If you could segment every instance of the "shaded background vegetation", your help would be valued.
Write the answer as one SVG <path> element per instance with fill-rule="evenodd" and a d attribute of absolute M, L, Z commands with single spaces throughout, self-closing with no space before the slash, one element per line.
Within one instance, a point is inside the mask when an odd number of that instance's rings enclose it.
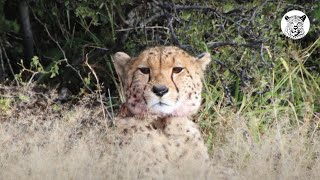
<path fill-rule="evenodd" d="M 212 68 L 208 71 L 207 82 L 207 87 L 214 88 L 211 96 L 208 100 L 215 102 L 221 101 L 223 105 L 241 108 L 245 96 L 256 97 L 259 106 L 271 103 L 270 91 L 271 87 L 286 78 L 288 72 L 298 66 L 297 79 L 290 78 L 289 86 L 278 86 L 279 92 L 286 91 L 294 106 L 307 100 L 307 94 L 298 89 L 294 89 L 296 83 L 301 84 L 300 80 L 305 81 L 302 76 L 313 77 L 306 83 L 312 87 L 312 94 L 317 96 L 311 98 L 316 112 L 320 112 L 318 90 L 320 66 L 319 59 L 320 10 L 318 1 L 281 1 L 277 2 L 267 1 L 205 1 L 201 2 L 191 1 L 102 1 L 98 0 L 68 1 L 35 0 L 33 1 L 4 1 L 0 2 L 0 8 L 4 15 L 0 20 L 0 33 L 1 57 L 0 78 L 3 83 L 19 85 L 32 82 L 49 87 L 57 87 L 62 94 L 62 100 L 68 99 L 71 94 L 85 93 L 100 90 L 115 98 L 117 104 L 116 77 L 112 68 L 111 55 L 118 51 L 124 51 L 134 56 L 140 51 L 150 46 L 161 45 L 176 45 L 195 55 L 205 51 L 211 52 L 213 59 Z M 299 9 L 307 14 L 311 22 L 310 32 L 301 40 L 290 40 L 281 33 L 280 22 L 283 15 L 291 9 Z M 30 20 L 30 27 L 25 28 Z"/>
<path fill-rule="evenodd" d="M 200 118 L 216 116 L 211 104 L 220 104 L 238 111 L 243 109 L 244 105 L 251 104 L 247 111 L 261 111 L 276 101 L 282 106 L 291 106 L 295 107 L 296 116 L 303 112 L 301 103 L 307 102 L 313 105 L 314 112 L 320 112 L 319 84 L 320 60 L 319 62 L 320 7 L 318 1 L 206 1 L 141 1 L 65 0 L 43 0 L 9 1 L 0 1 L 0 9 L 4 16 L 0 16 L 0 43 L 1 47 L 0 60 L 0 82 L 9 85 L 27 85 L 34 82 L 45 87 L 57 88 L 60 93 L 59 101 L 67 101 L 71 99 L 71 94 L 78 94 L 91 93 L 96 91 L 103 92 L 108 98 L 107 104 L 120 104 L 117 88 L 117 79 L 114 73 L 111 57 L 116 51 L 123 51 L 133 56 L 147 47 L 158 45 L 175 45 L 184 49 L 194 56 L 205 51 L 211 52 L 213 61 L 207 73 L 206 84 L 206 93 L 204 110 L 201 114 Z M 307 13 L 311 23 L 310 32 L 301 40 L 292 40 L 284 36 L 280 29 L 280 22 L 283 15 L 294 8 Z M 204 127 L 210 127 L 207 123 Z"/>
<path fill-rule="evenodd" d="M 264 99 L 266 104 L 272 101 L 268 95 L 272 86 L 283 80 L 294 67 L 299 67 L 301 71 L 298 77 L 304 76 L 311 77 L 310 84 L 316 90 L 311 94 L 316 95 L 319 87 L 312 85 L 318 85 L 319 81 L 320 64 L 319 59 L 320 9 L 318 1 L 210 1 L 130 1 L 122 0 L 118 1 L 86 0 L 79 1 L 73 0 L 30 0 L 28 1 L 0 1 L 0 9 L 3 14 L 0 19 L 0 36 L 1 54 L 0 79 L 2 83 L 19 85 L 33 82 L 48 87 L 54 87 L 64 93 L 62 99 L 68 99 L 71 94 L 91 92 L 98 90 L 107 93 L 117 101 L 116 80 L 112 66 L 111 55 L 118 51 L 124 51 L 133 56 L 146 47 L 158 45 L 176 45 L 195 55 L 208 50 L 212 55 L 213 63 L 207 77 L 207 85 L 215 89 L 210 100 L 214 102 L 221 100 L 224 105 L 240 108 L 244 97 L 249 94 L 258 99 Z M 301 40 L 291 40 L 284 36 L 280 29 L 280 22 L 283 15 L 292 9 L 299 9 L 307 14 L 311 22 L 310 32 Z M 282 85 L 277 88 L 292 93 L 289 95 L 294 104 L 305 101 L 306 94 Z M 319 100 L 313 97 L 312 103 L 316 111 L 320 111 Z M 301 82 L 290 77 L 292 88 Z"/>
<path fill-rule="evenodd" d="M 32 76 L 33 80 L 41 84 L 54 85 L 59 84 L 60 88 L 64 86 L 76 94 L 82 87 L 86 90 L 95 88 L 95 81 L 91 72 L 85 63 L 87 56 L 89 65 L 93 67 L 105 88 L 113 88 L 110 55 L 119 50 L 127 52 L 133 55 L 148 46 L 161 45 L 178 45 L 193 54 L 209 51 L 213 56 L 214 63 L 217 69 L 217 73 L 212 73 L 210 79 L 213 85 L 221 76 L 225 79 L 223 85 L 227 94 L 232 94 L 237 100 L 240 94 L 235 94 L 235 86 L 240 86 L 240 93 L 245 93 L 245 88 L 260 88 L 257 92 L 267 91 L 267 84 L 263 87 L 254 83 L 259 81 L 270 68 L 274 68 L 274 61 L 272 53 L 284 52 L 285 48 L 296 46 L 304 48 L 313 43 L 319 36 L 319 4 L 315 1 L 281 1 L 277 2 L 267 1 L 205 1 L 201 2 L 193 1 L 131 1 L 121 0 L 117 1 L 87 0 L 63 0 L 34 0 L 30 1 L 1 1 L 0 9 L 4 15 L 0 20 L 1 50 L 1 80 L 8 82 L 13 79 L 13 74 L 19 74 L 23 68 L 19 65 L 22 59 L 25 67 L 34 71 L 36 66 L 41 65 L 47 73 L 41 72 L 34 77 L 26 71 L 19 77 L 26 81 Z M 280 19 L 288 10 L 298 9 L 304 12 L 309 16 L 312 26 L 307 36 L 302 41 L 292 41 L 286 38 L 280 31 Z M 25 33 L 22 25 L 25 20 L 21 11 L 21 6 L 29 7 L 30 22 L 33 35 L 32 48 L 24 46 Z M 306 66 L 312 71 L 319 71 L 319 62 L 314 57 L 319 56 L 319 52 L 313 54 Z M 37 56 L 39 63 L 32 62 L 32 56 Z M 9 72 L 11 66 L 14 72 Z"/>

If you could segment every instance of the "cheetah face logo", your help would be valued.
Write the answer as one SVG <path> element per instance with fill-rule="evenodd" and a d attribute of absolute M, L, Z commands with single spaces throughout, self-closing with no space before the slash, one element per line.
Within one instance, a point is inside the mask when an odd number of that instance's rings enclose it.
<path fill-rule="evenodd" d="M 184 51 L 176 47 L 170 46 L 166 47 L 156 47 L 145 50 L 137 57 L 133 58 L 122 52 L 116 53 L 113 58 L 116 71 L 121 79 L 126 99 L 125 105 L 132 115 L 139 115 L 152 114 L 160 117 L 175 116 L 188 116 L 197 112 L 201 103 L 201 95 L 202 85 L 201 80 L 203 72 L 211 59 L 210 54 L 205 53 L 200 57 L 195 57 L 191 56 Z"/>
<path fill-rule="evenodd" d="M 289 16 L 285 16 L 285 20 L 287 21 L 287 25 L 285 31 L 285 35 L 293 39 L 298 39 L 302 38 L 305 34 L 303 26 L 304 24 L 305 18 L 306 20 L 306 15 L 300 16 L 294 15 L 290 17 Z"/>

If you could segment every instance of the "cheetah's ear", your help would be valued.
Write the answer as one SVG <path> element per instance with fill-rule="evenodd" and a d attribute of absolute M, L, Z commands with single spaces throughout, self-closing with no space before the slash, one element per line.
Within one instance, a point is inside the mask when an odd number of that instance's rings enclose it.
<path fill-rule="evenodd" d="M 299 18 L 303 21 L 306 19 L 306 15 L 304 15 Z"/>
<path fill-rule="evenodd" d="M 124 75 L 125 69 L 126 66 L 129 61 L 130 61 L 131 57 L 125 53 L 123 52 L 116 52 L 118 53 L 114 54 L 113 58 L 113 62 L 115 67 L 115 69 L 119 77 L 122 79 Z"/>
<path fill-rule="evenodd" d="M 291 17 L 285 16 L 285 20 L 289 20 L 290 18 Z"/>
<path fill-rule="evenodd" d="M 211 55 L 208 53 L 204 53 L 200 54 L 199 56 L 197 56 L 196 60 L 201 64 L 202 70 L 205 70 L 207 65 L 210 63 L 211 59 Z"/>

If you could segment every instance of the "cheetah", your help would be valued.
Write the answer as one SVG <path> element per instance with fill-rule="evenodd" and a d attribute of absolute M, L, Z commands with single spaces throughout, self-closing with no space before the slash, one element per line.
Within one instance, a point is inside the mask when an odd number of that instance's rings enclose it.
<path fill-rule="evenodd" d="M 203 75 L 203 72 L 211 59 L 209 53 L 204 53 L 200 56 L 196 58 L 191 56 L 181 49 L 170 46 L 168 47 L 156 47 L 145 50 L 137 58 L 132 58 L 128 55 L 122 52 L 119 52 L 114 55 L 114 62 L 115 68 L 122 82 L 126 99 L 125 105 L 130 115 L 147 115 L 145 114 L 155 115 L 159 117 L 174 116 L 189 116 L 196 113 L 200 107 L 201 99 L 201 92 L 202 86 L 201 79 Z"/>
<path fill-rule="evenodd" d="M 289 16 L 285 16 L 285 20 L 287 21 L 287 25 L 285 29 L 285 35 L 293 39 L 299 39 L 303 37 L 304 37 L 305 34 L 303 26 L 304 24 L 305 18 L 306 20 L 306 15 L 300 16 L 295 15 L 290 17 Z"/>
<path fill-rule="evenodd" d="M 117 52 L 113 57 L 114 66 L 122 84 L 126 100 L 121 111 L 122 116 L 115 120 L 117 129 L 119 133 L 115 140 L 119 147 L 119 155 L 122 162 L 118 162 L 114 164 L 126 164 L 119 175 L 134 174 L 136 179 L 172 179 L 179 175 L 181 179 L 185 179 L 181 177 L 194 177 L 194 179 L 204 179 L 208 165 L 209 158 L 207 150 L 198 127 L 189 117 L 198 112 L 201 104 L 201 94 L 203 73 L 211 59 L 210 53 L 204 53 L 197 57 L 193 57 L 180 48 L 172 46 L 158 46 L 146 50 L 142 52 L 136 57 L 131 57 L 123 52 Z M 127 179 L 123 177 L 117 177 L 117 179 Z M 135 170 L 129 171 L 133 166 Z M 126 159 L 120 155 L 126 155 Z M 122 168 L 117 167 L 117 171 Z"/>

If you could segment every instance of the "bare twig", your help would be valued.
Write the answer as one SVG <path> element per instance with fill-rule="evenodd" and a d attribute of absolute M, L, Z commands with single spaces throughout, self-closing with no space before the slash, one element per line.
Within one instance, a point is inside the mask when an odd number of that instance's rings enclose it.
<path fill-rule="evenodd" d="M 141 23 L 140 21 L 140 26 L 144 26 L 144 27 L 149 23 L 156 19 L 158 19 L 163 16 L 164 16 L 164 13 L 162 12 L 158 12 L 160 13 L 157 13 L 154 15 L 146 19 L 144 19 Z"/>
<path fill-rule="evenodd" d="M 6 74 L 4 64 L 2 53 L 2 48 L 0 48 L 0 59 L 1 63 L 0 76 L 0 82 L 3 81 L 4 81 Z"/>
<path fill-rule="evenodd" d="M 88 62 L 88 52 L 85 56 L 86 58 L 85 63 L 93 74 L 96 80 L 97 91 L 99 96 L 99 100 L 103 114 L 104 119 L 107 120 L 106 115 L 106 111 L 107 113 L 110 119 L 112 119 L 112 117 L 109 112 L 105 110 L 105 108 L 103 102 L 103 97 L 101 93 L 102 90 L 100 84 L 99 79 L 93 68 L 92 68 Z M 106 122 L 106 127 L 108 127 L 107 123 Z"/>
<path fill-rule="evenodd" d="M 138 29 L 144 28 L 147 29 L 164 29 L 168 31 L 169 33 L 170 29 L 168 27 L 160 26 L 144 26 L 146 27 L 141 27 L 127 28 L 116 30 L 116 31 L 120 32 L 124 31 L 128 31 Z"/>
<path fill-rule="evenodd" d="M 180 43 L 176 34 L 174 30 L 173 25 L 174 18 L 172 16 L 171 19 L 169 21 L 168 25 L 171 33 L 171 37 L 174 43 L 175 44 L 179 46 L 181 46 L 181 43 Z"/>
<path fill-rule="evenodd" d="M 32 75 L 27 84 L 27 88 L 28 87 L 31 85 L 32 81 L 37 74 L 39 74 L 39 72 L 33 72 Z"/>
<path fill-rule="evenodd" d="M 96 46 L 88 44 L 86 45 L 84 45 L 82 49 L 82 56 L 76 59 L 71 62 L 71 65 L 76 65 L 74 66 L 81 64 L 85 61 L 85 54 L 87 54 L 86 49 L 87 48 L 93 48 L 88 54 L 88 59 L 95 59 L 101 57 L 102 57 L 107 54 L 110 50 L 106 48 Z"/>
<path fill-rule="evenodd" d="M 63 49 L 60 45 L 58 41 L 53 38 L 46 25 L 47 24 L 45 24 L 37 17 L 33 11 L 32 12 L 35 18 L 45 29 L 47 33 L 50 38 L 58 47 L 61 52 L 62 52 L 63 56 L 63 61 L 65 61 L 67 65 L 67 67 L 69 67 L 74 71 L 75 71 L 83 83 L 86 88 L 92 93 L 93 93 L 93 90 L 87 85 L 86 84 L 80 73 L 80 71 L 75 68 L 69 63 L 64 50 Z"/>
<path fill-rule="evenodd" d="M 268 1 L 269 0 L 265 0 L 262 4 L 263 5 L 258 6 L 254 11 L 250 19 L 251 23 L 254 23 L 254 20 L 256 16 L 257 11 L 261 10 L 263 7 Z"/>
<path fill-rule="evenodd" d="M 208 42 L 207 44 L 208 48 L 215 48 L 228 45 L 234 46 L 237 45 L 235 42 Z"/>
<path fill-rule="evenodd" d="M 273 63 L 267 63 L 264 58 L 264 54 L 263 49 L 266 49 L 269 56 L 271 59 L 270 54 L 270 53 L 266 47 L 261 43 L 260 54 L 262 60 L 264 64 L 269 66 L 270 70 L 271 69 L 274 67 Z"/>
<path fill-rule="evenodd" d="M 185 45 L 181 44 L 176 34 L 173 26 L 173 22 L 175 21 L 175 18 L 172 16 L 168 14 L 167 17 L 168 15 L 168 21 L 169 21 L 168 25 L 170 30 L 171 36 L 172 41 L 173 39 L 173 43 L 183 49 L 187 49 L 192 47 L 189 45 Z"/>
<path fill-rule="evenodd" d="M 154 0 L 153 2 L 158 6 L 162 8 L 163 9 L 167 9 L 165 10 L 169 11 L 176 10 L 174 11 L 188 10 L 198 10 L 207 11 L 216 12 L 216 10 L 214 8 L 206 6 L 194 5 L 177 5 L 169 3 L 164 3 L 166 2 L 159 3 L 159 2 Z"/>
<path fill-rule="evenodd" d="M 111 118 L 113 125 L 115 125 L 114 116 L 113 107 L 111 97 L 110 89 L 108 87 L 108 96 L 110 101 L 110 105 L 112 117 Z"/>
<path fill-rule="evenodd" d="M 58 41 L 52 37 L 51 33 L 49 31 L 46 24 L 44 23 L 34 14 L 35 19 L 44 27 L 48 35 L 52 41 L 56 44 L 63 55 L 65 61 L 66 60 L 67 62 L 67 58 L 65 52 L 61 46 L 60 45 Z"/>
<path fill-rule="evenodd" d="M 20 71 L 20 75 L 21 74 L 26 71 L 27 72 L 31 73 L 32 75 L 29 79 L 29 80 L 26 86 L 29 87 L 31 85 L 32 81 L 36 75 L 40 73 L 40 72 L 35 71 L 31 70 L 31 67 L 30 69 L 26 67 L 25 66 L 23 62 L 23 60 L 21 60 L 21 63 L 17 63 L 21 68 L 22 66 L 22 70 Z"/>
<path fill-rule="evenodd" d="M 267 63 L 264 58 L 264 53 L 263 52 L 264 46 L 262 43 L 260 49 L 260 54 L 261 58 L 265 65 L 266 63 L 267 65 Z"/>
<path fill-rule="evenodd" d="M 2 43 L 1 41 L 0 44 L 1 47 L 0 48 L 1 48 L 5 58 L 6 58 L 8 66 L 10 70 L 10 71 L 12 74 L 16 82 L 17 86 L 20 86 L 19 82 L 16 77 L 10 62 L 10 60 L 8 56 Z"/>
<path fill-rule="evenodd" d="M 235 42 L 229 41 L 225 42 L 208 42 L 207 44 L 208 48 L 216 48 L 218 47 L 230 45 L 231 46 L 240 46 L 247 47 L 256 48 L 261 47 L 262 42 L 260 41 L 256 41 L 248 43 L 242 43 L 240 44 Z"/>

